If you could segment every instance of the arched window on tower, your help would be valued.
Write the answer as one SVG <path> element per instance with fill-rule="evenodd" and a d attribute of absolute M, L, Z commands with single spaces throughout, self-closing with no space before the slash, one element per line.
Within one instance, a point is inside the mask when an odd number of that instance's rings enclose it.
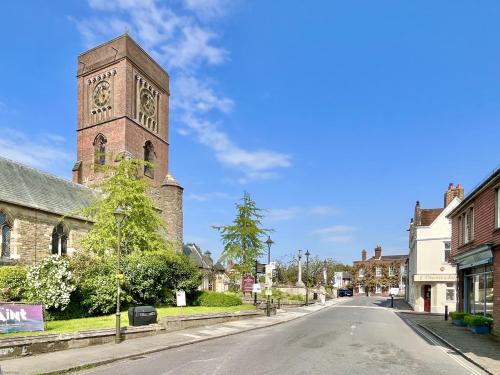
<path fill-rule="evenodd" d="M 62 223 L 60 223 L 53 229 L 52 236 L 52 254 L 59 255 L 67 255 L 67 246 L 68 236 L 66 231 Z"/>
<path fill-rule="evenodd" d="M 0 223 L 1 245 L 1 257 L 9 258 L 10 256 L 10 242 L 12 228 L 8 221 L 6 213 L 0 212 Z"/>
<path fill-rule="evenodd" d="M 104 166 L 106 162 L 106 147 L 107 141 L 106 137 L 102 134 L 101 133 L 96 136 L 96 137 L 93 143 L 94 149 L 94 156 L 95 154 L 94 162 L 95 170 L 99 170 L 99 167 Z"/>
<path fill-rule="evenodd" d="M 154 178 L 154 159 L 155 161 L 154 147 L 151 141 L 147 141 L 145 144 L 144 149 L 144 160 L 146 163 L 144 167 L 144 174 L 150 178 Z"/>

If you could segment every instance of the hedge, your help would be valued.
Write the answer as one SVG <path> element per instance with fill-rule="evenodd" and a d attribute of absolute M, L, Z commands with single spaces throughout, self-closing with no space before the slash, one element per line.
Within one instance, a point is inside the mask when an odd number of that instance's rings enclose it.
<path fill-rule="evenodd" d="M 26 289 L 27 275 L 28 270 L 26 267 L 16 266 L 2 266 L 0 269 L 0 300 L 5 301 L 18 301 L 22 300 L 24 293 Z"/>
<path fill-rule="evenodd" d="M 450 312 L 449 315 L 453 320 L 461 320 L 465 318 L 466 313 L 462 312 Z"/>
<path fill-rule="evenodd" d="M 240 297 L 235 294 L 230 293 L 208 292 L 201 292 L 197 297 L 193 303 L 193 305 L 203 306 L 210 307 L 218 307 L 237 306 L 242 304 Z"/>
<path fill-rule="evenodd" d="M 484 317 L 485 316 L 473 315 L 465 315 L 464 319 L 464 323 L 470 326 L 477 326 L 484 325 L 491 326 L 493 322 L 494 321 L 490 318 Z"/>

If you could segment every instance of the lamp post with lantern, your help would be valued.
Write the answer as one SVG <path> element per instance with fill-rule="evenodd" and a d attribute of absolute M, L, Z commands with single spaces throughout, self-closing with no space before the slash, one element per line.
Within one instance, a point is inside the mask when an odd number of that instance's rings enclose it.
<path fill-rule="evenodd" d="M 117 225 L 117 258 L 116 281 L 116 290 L 117 294 L 116 307 L 116 322 L 115 343 L 121 343 L 120 322 L 121 317 L 120 314 L 120 283 L 123 276 L 121 273 L 120 261 L 121 251 L 121 228 L 126 217 L 126 211 L 119 206 L 114 213 L 115 220 Z"/>

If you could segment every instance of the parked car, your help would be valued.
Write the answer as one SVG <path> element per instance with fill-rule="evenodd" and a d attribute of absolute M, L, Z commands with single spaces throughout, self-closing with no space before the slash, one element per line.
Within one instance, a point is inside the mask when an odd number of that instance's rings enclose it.
<path fill-rule="evenodd" d="M 341 297 L 352 297 L 353 295 L 353 291 L 347 288 L 340 288 L 338 291 L 338 296 Z"/>

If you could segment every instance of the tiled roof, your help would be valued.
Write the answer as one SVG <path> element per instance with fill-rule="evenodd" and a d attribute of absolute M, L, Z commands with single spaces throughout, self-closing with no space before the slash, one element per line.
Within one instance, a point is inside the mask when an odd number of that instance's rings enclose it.
<path fill-rule="evenodd" d="M 387 260 L 404 259 L 410 257 L 407 255 L 388 255 L 386 256 L 381 256 L 381 260 Z"/>
<path fill-rule="evenodd" d="M 438 208 L 436 209 L 422 209 L 421 212 L 421 216 L 420 223 L 419 225 L 423 226 L 427 226 L 431 225 L 434 221 L 441 213 L 444 209 L 445 208 Z"/>
<path fill-rule="evenodd" d="M 203 254 L 201 249 L 195 244 L 187 244 L 183 246 L 183 251 L 184 255 L 188 256 L 199 268 L 207 269 L 212 268 L 213 262 L 210 256 Z"/>
<path fill-rule="evenodd" d="M 94 196 L 94 191 L 89 188 L 49 174 L 2 157 L 0 157 L 0 201 L 41 210 L 59 215 L 64 215 L 74 217 L 79 217 L 75 212 L 83 207 L 89 206 Z"/>

